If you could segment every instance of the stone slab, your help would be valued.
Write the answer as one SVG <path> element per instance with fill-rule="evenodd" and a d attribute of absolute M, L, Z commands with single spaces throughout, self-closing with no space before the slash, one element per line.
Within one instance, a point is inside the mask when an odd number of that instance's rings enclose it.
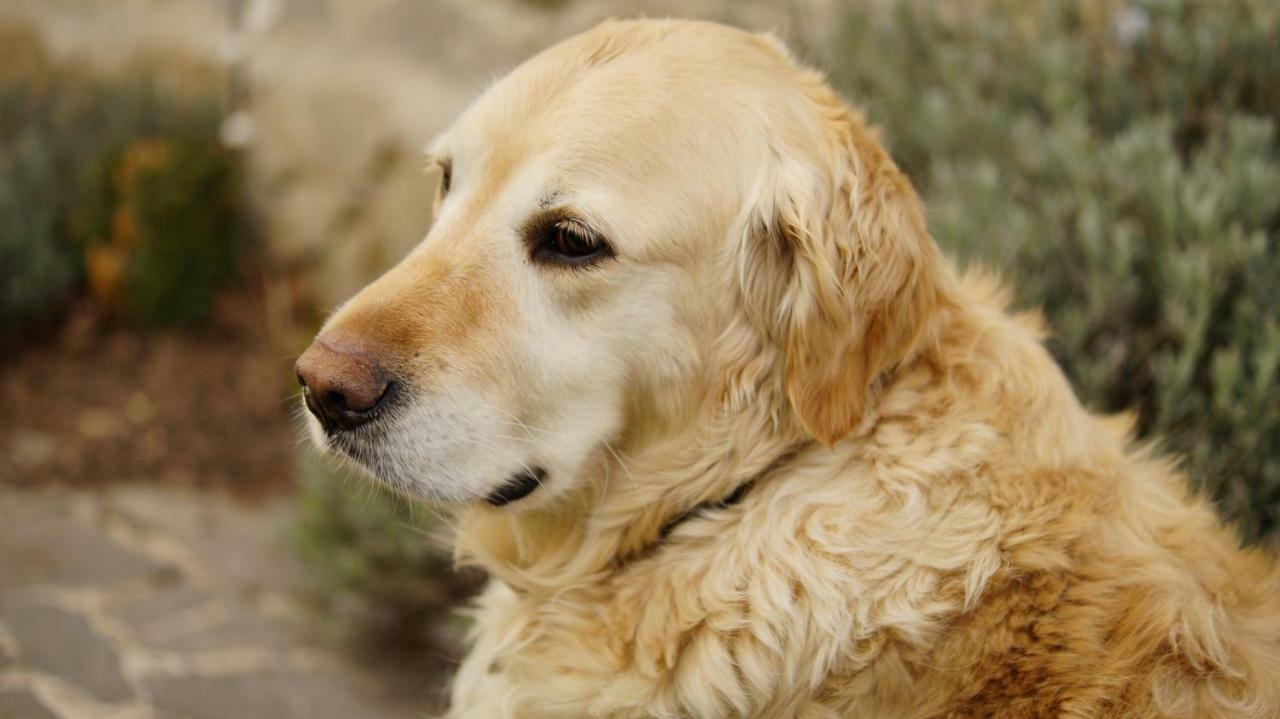
<path fill-rule="evenodd" d="M 151 595 L 120 603 L 111 608 L 111 614 L 120 620 L 136 644 L 151 649 L 187 652 L 209 651 L 240 648 L 288 649 L 303 644 L 309 636 L 308 627 L 302 620 L 286 616 L 268 615 L 246 598 L 234 593 L 215 593 L 208 589 L 182 585 L 170 588 Z"/>
<path fill-rule="evenodd" d="M 56 715 L 43 706 L 30 692 L 22 690 L 0 692 L 0 717 L 7 719 L 59 719 Z"/>
<path fill-rule="evenodd" d="M 255 677 L 197 677 L 153 681 L 148 684 L 158 716 L 194 719 L 224 719 L 228 717 L 268 717 L 282 719 L 421 719 L 425 705 L 415 702 L 389 699 L 341 675 L 312 675 L 300 676 L 279 675 Z"/>
<path fill-rule="evenodd" d="M 17 606 L 5 608 L 3 619 L 19 646 L 19 665 L 60 677 L 82 688 L 99 700 L 108 703 L 128 701 L 134 694 L 122 675 L 119 656 L 108 640 L 97 633 L 85 618 L 59 608 L 42 606 Z"/>
<path fill-rule="evenodd" d="M 94 511 L 89 499 L 62 492 L 2 492 L 0 499 L 0 594 L 36 584 L 75 587 L 120 583 L 136 578 L 166 571 L 166 566 L 120 545 L 105 528 L 85 519 L 84 514 Z"/>

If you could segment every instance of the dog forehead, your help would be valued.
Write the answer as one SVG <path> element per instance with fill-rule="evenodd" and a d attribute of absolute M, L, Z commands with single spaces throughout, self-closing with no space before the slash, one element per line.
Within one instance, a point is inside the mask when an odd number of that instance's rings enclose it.
<path fill-rule="evenodd" d="M 675 21 L 626 21 L 606 24 L 553 47 L 516 68 L 481 95 L 431 149 L 437 154 L 454 158 L 455 181 L 465 184 L 465 194 L 448 219 L 468 228 L 481 221 L 515 224 L 535 206 L 557 201 L 598 220 L 602 230 L 619 229 L 611 238 L 625 243 L 629 235 L 658 235 L 691 226 L 702 228 L 721 222 L 723 215 L 738 210 L 769 151 L 778 108 L 799 106 L 795 67 L 784 50 L 771 38 L 713 24 Z"/>
<path fill-rule="evenodd" d="M 607 23 L 557 44 L 519 66 L 484 92 L 455 124 L 456 143 L 465 154 L 467 149 L 516 156 L 549 146 L 561 148 L 570 158 L 576 155 L 590 158 L 602 150 L 620 151 L 694 135 L 700 130 L 722 136 L 737 116 L 759 101 L 761 91 L 788 79 L 789 58 L 779 44 L 770 38 L 715 24 L 692 21 L 642 20 Z"/>

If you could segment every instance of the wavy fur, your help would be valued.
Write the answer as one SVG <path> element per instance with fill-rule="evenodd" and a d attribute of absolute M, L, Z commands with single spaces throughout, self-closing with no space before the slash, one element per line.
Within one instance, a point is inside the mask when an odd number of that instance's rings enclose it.
<path fill-rule="evenodd" d="M 929 238 L 917 194 L 864 123 L 815 73 L 796 64 L 776 40 L 698 22 L 610 22 L 547 52 L 495 86 L 461 124 L 492 128 L 488 139 L 504 148 L 574 141 L 559 124 L 533 142 L 542 108 L 595 116 L 590 129 L 622 128 L 576 158 L 605 177 L 697 151 L 695 117 L 720 128 L 734 149 L 686 168 L 701 185 L 648 198 L 648 214 L 679 214 L 677 203 L 736 186 L 736 209 L 711 205 L 679 216 L 688 237 L 704 237 L 712 249 L 676 248 L 663 260 L 701 273 L 677 303 L 705 329 L 649 341 L 660 350 L 630 365 L 619 399 L 620 425 L 590 456 L 573 488 L 531 508 L 499 511 L 473 503 L 456 512 L 458 560 L 481 565 L 494 577 L 474 610 L 473 646 L 456 679 L 451 717 L 904 717 L 1280 717 L 1280 576 L 1269 557 L 1243 548 L 1167 459 L 1130 439 L 1125 417 L 1098 417 L 1085 410 L 1041 342 L 1046 330 L 1035 313 L 1011 314 L 999 284 L 983 273 L 958 274 Z M 698 503 L 724 496 L 752 477 L 757 483 L 739 505 L 702 514 L 659 542 L 660 527 Z M 606 120 L 614 113 L 660 100 L 672 109 L 658 121 Z M 514 154 L 489 164 L 512 173 L 522 160 Z M 582 96 L 588 77 L 613 78 Z M 655 297 L 682 285 L 651 284 Z"/>

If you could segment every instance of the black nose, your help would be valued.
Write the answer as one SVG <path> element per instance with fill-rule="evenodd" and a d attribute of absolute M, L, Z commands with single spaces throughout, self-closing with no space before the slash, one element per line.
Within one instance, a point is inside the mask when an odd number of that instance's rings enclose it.
<path fill-rule="evenodd" d="M 308 408 L 327 429 L 351 429 L 372 419 L 376 414 L 376 410 L 387 400 L 392 384 L 374 353 L 364 343 L 354 342 L 345 337 L 326 334 L 316 339 L 297 361 L 295 368 L 297 378 L 303 389 L 304 400 Z"/>

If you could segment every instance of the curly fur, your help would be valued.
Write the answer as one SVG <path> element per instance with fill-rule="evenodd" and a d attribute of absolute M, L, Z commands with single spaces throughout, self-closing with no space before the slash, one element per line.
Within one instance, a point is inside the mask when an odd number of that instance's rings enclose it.
<path fill-rule="evenodd" d="M 702 272 L 677 304 L 705 330 L 650 341 L 663 351 L 629 366 L 618 430 L 589 457 L 577 486 L 533 507 L 502 512 L 473 502 L 456 511 L 457 556 L 488 569 L 493 580 L 476 605 L 473 645 L 456 679 L 451 717 L 1280 717 L 1280 574 L 1263 553 L 1242 548 L 1167 458 L 1132 441 L 1126 417 L 1099 417 L 1084 409 L 1042 343 L 1045 329 L 1036 313 L 1012 314 L 996 281 L 979 272 L 958 273 L 930 240 L 916 193 L 857 113 L 772 39 L 699 22 L 611 22 L 548 51 L 494 87 L 462 124 L 488 127 L 505 156 L 487 165 L 514 173 L 526 145 L 571 140 L 552 133 L 535 137 L 541 107 L 608 116 L 662 96 L 672 109 L 664 122 L 594 122 L 618 130 L 627 142 L 576 158 L 602 174 L 649 167 L 695 148 L 693 116 L 722 126 L 744 177 L 708 161 L 691 168 L 710 190 L 741 185 L 736 212 L 707 205 L 701 216 L 681 216 L 690 236 L 712 237 L 713 251 L 679 248 L 663 260 Z M 660 540 L 662 525 L 701 502 L 723 497 L 755 477 L 755 485 L 739 504 L 701 514 Z M 590 74 L 614 79 L 583 98 L 573 88 Z M 563 292 L 582 305 L 592 290 L 576 286 Z M 484 215 L 481 199 L 457 214 Z"/>
<path fill-rule="evenodd" d="M 996 282 L 977 272 L 958 278 L 928 238 L 914 190 L 864 125 L 812 72 L 790 66 L 785 79 L 803 89 L 821 132 L 803 139 L 800 158 L 764 171 L 737 250 L 740 310 L 714 347 L 715 380 L 687 435 L 634 449 L 624 467 L 616 457 L 603 458 L 600 472 L 633 476 L 557 511 L 530 517 L 476 512 L 459 520 L 458 551 L 496 576 L 476 609 L 475 647 L 458 676 L 453 716 L 574 717 L 1270 717 L 1280 715 L 1280 575 L 1259 552 L 1240 550 L 1203 500 L 1191 496 L 1172 463 L 1131 442 L 1125 419 L 1094 417 L 1083 408 L 1041 342 L 1044 330 L 1035 315 L 1011 316 Z M 683 526 L 651 555 L 621 562 L 653 539 L 663 520 L 700 501 L 722 495 L 810 434 L 832 447 L 810 446 L 734 508 Z M 620 23 L 594 31 L 616 53 L 634 31 Z"/>

